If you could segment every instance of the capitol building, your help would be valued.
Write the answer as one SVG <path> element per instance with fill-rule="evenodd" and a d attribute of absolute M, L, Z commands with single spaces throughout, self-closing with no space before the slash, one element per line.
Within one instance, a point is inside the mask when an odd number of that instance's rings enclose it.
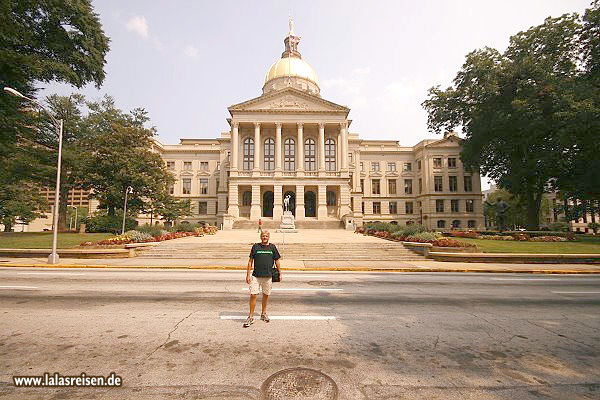
<path fill-rule="evenodd" d="M 226 229 L 257 227 L 259 219 L 266 228 L 279 227 L 284 210 L 284 198 L 289 197 L 289 204 L 298 228 L 313 228 L 354 227 L 370 221 L 384 221 L 402 224 L 420 223 L 432 229 L 484 229 L 484 223 L 480 177 L 477 173 L 465 170 L 460 160 L 461 140 L 451 131 L 439 139 L 421 141 L 413 147 L 403 146 L 392 140 L 364 140 L 351 131 L 350 109 L 321 97 L 319 80 L 313 68 L 303 60 L 298 47 L 301 38 L 294 33 L 293 24 L 284 40 L 285 49 L 281 57 L 267 70 L 261 96 L 229 106 L 229 131 L 214 139 L 181 139 L 180 144 L 170 145 L 155 142 L 154 148 L 162 157 L 177 180 L 169 190 L 175 197 L 191 199 L 193 215 L 181 219 L 191 222 L 207 222 Z M 149 222 L 140 217 L 140 223 Z"/>

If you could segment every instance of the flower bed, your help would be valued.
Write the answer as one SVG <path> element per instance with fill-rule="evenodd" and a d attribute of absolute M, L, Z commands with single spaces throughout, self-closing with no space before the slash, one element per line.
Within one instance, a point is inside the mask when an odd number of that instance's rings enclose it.
<path fill-rule="evenodd" d="M 179 231 L 171 232 L 162 231 L 163 233 L 153 236 L 147 233 L 133 230 L 98 242 L 84 242 L 79 245 L 83 246 L 118 246 L 133 243 L 141 243 L 160 242 L 168 240 L 192 236 L 202 236 L 205 234 L 213 235 L 217 233 L 217 228 L 213 226 L 207 225 L 206 226 L 194 229 L 194 231 L 184 232 Z"/>
<path fill-rule="evenodd" d="M 361 233 L 365 235 L 373 236 L 388 240 L 402 242 L 425 243 L 429 243 L 437 247 L 449 247 L 460 248 L 458 247 L 467 248 L 476 247 L 476 245 L 449 238 L 443 237 L 439 234 L 434 232 L 420 232 L 409 235 L 404 235 L 402 231 L 391 233 L 386 230 L 377 230 L 373 229 L 357 228 L 355 233 Z"/>

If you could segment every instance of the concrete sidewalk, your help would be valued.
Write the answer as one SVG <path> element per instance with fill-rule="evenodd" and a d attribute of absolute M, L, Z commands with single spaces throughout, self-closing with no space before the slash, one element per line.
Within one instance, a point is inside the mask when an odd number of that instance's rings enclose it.
<path fill-rule="evenodd" d="M 600 266 L 581 264 L 508 264 L 452 262 L 440 262 L 429 260 L 422 260 L 402 262 L 386 261 L 307 261 L 288 259 L 281 259 L 281 265 L 284 270 L 360 271 L 405 272 L 475 272 L 498 273 L 536 273 L 559 274 L 600 274 Z M 59 265 L 51 265 L 47 263 L 45 258 L 1 258 L 0 267 L 80 268 L 124 268 L 189 269 L 212 269 L 245 270 L 247 259 L 151 259 L 137 258 L 115 259 L 61 259 Z"/>

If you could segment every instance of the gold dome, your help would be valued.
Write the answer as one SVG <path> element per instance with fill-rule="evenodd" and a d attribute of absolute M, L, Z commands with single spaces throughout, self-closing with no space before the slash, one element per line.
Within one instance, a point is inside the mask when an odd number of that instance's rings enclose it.
<path fill-rule="evenodd" d="M 285 76 L 306 78 L 319 86 L 319 80 L 313 68 L 306 62 L 300 58 L 296 57 L 284 57 L 275 62 L 269 69 L 265 78 L 265 84 L 271 80 L 280 77 L 287 77 Z"/>

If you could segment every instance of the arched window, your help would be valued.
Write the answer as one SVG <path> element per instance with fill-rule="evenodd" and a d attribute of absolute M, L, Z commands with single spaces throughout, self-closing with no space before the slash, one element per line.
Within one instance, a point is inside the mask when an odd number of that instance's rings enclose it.
<path fill-rule="evenodd" d="M 316 147 L 314 139 L 309 138 L 305 142 L 305 150 L 304 148 L 305 156 L 305 171 L 316 171 Z"/>
<path fill-rule="evenodd" d="M 325 166 L 327 171 L 336 171 L 336 156 L 335 141 L 332 139 L 327 139 L 325 142 Z"/>
<path fill-rule="evenodd" d="M 275 166 L 275 141 L 271 138 L 267 138 L 264 143 L 264 170 L 274 170 Z"/>
<path fill-rule="evenodd" d="M 468 220 L 468 228 L 475 228 L 476 226 L 476 221 L 474 220 Z"/>
<path fill-rule="evenodd" d="M 445 228 L 445 220 L 438 220 L 437 223 L 437 227 L 440 228 Z"/>
<path fill-rule="evenodd" d="M 333 191 L 327 191 L 326 196 L 327 207 L 328 206 L 333 206 L 337 205 L 336 193 Z"/>
<path fill-rule="evenodd" d="M 289 138 L 284 141 L 284 169 L 287 171 L 295 171 L 295 142 L 293 139 Z"/>
<path fill-rule="evenodd" d="M 452 228 L 460 228 L 461 223 L 460 220 L 453 220 L 452 223 Z"/>
<path fill-rule="evenodd" d="M 252 170 L 254 167 L 254 140 L 251 138 L 246 138 L 243 143 L 243 170 Z"/>
<path fill-rule="evenodd" d="M 245 206 L 250 206 L 251 204 L 252 197 L 252 193 L 249 191 L 244 191 L 242 197 L 242 205 Z"/>

